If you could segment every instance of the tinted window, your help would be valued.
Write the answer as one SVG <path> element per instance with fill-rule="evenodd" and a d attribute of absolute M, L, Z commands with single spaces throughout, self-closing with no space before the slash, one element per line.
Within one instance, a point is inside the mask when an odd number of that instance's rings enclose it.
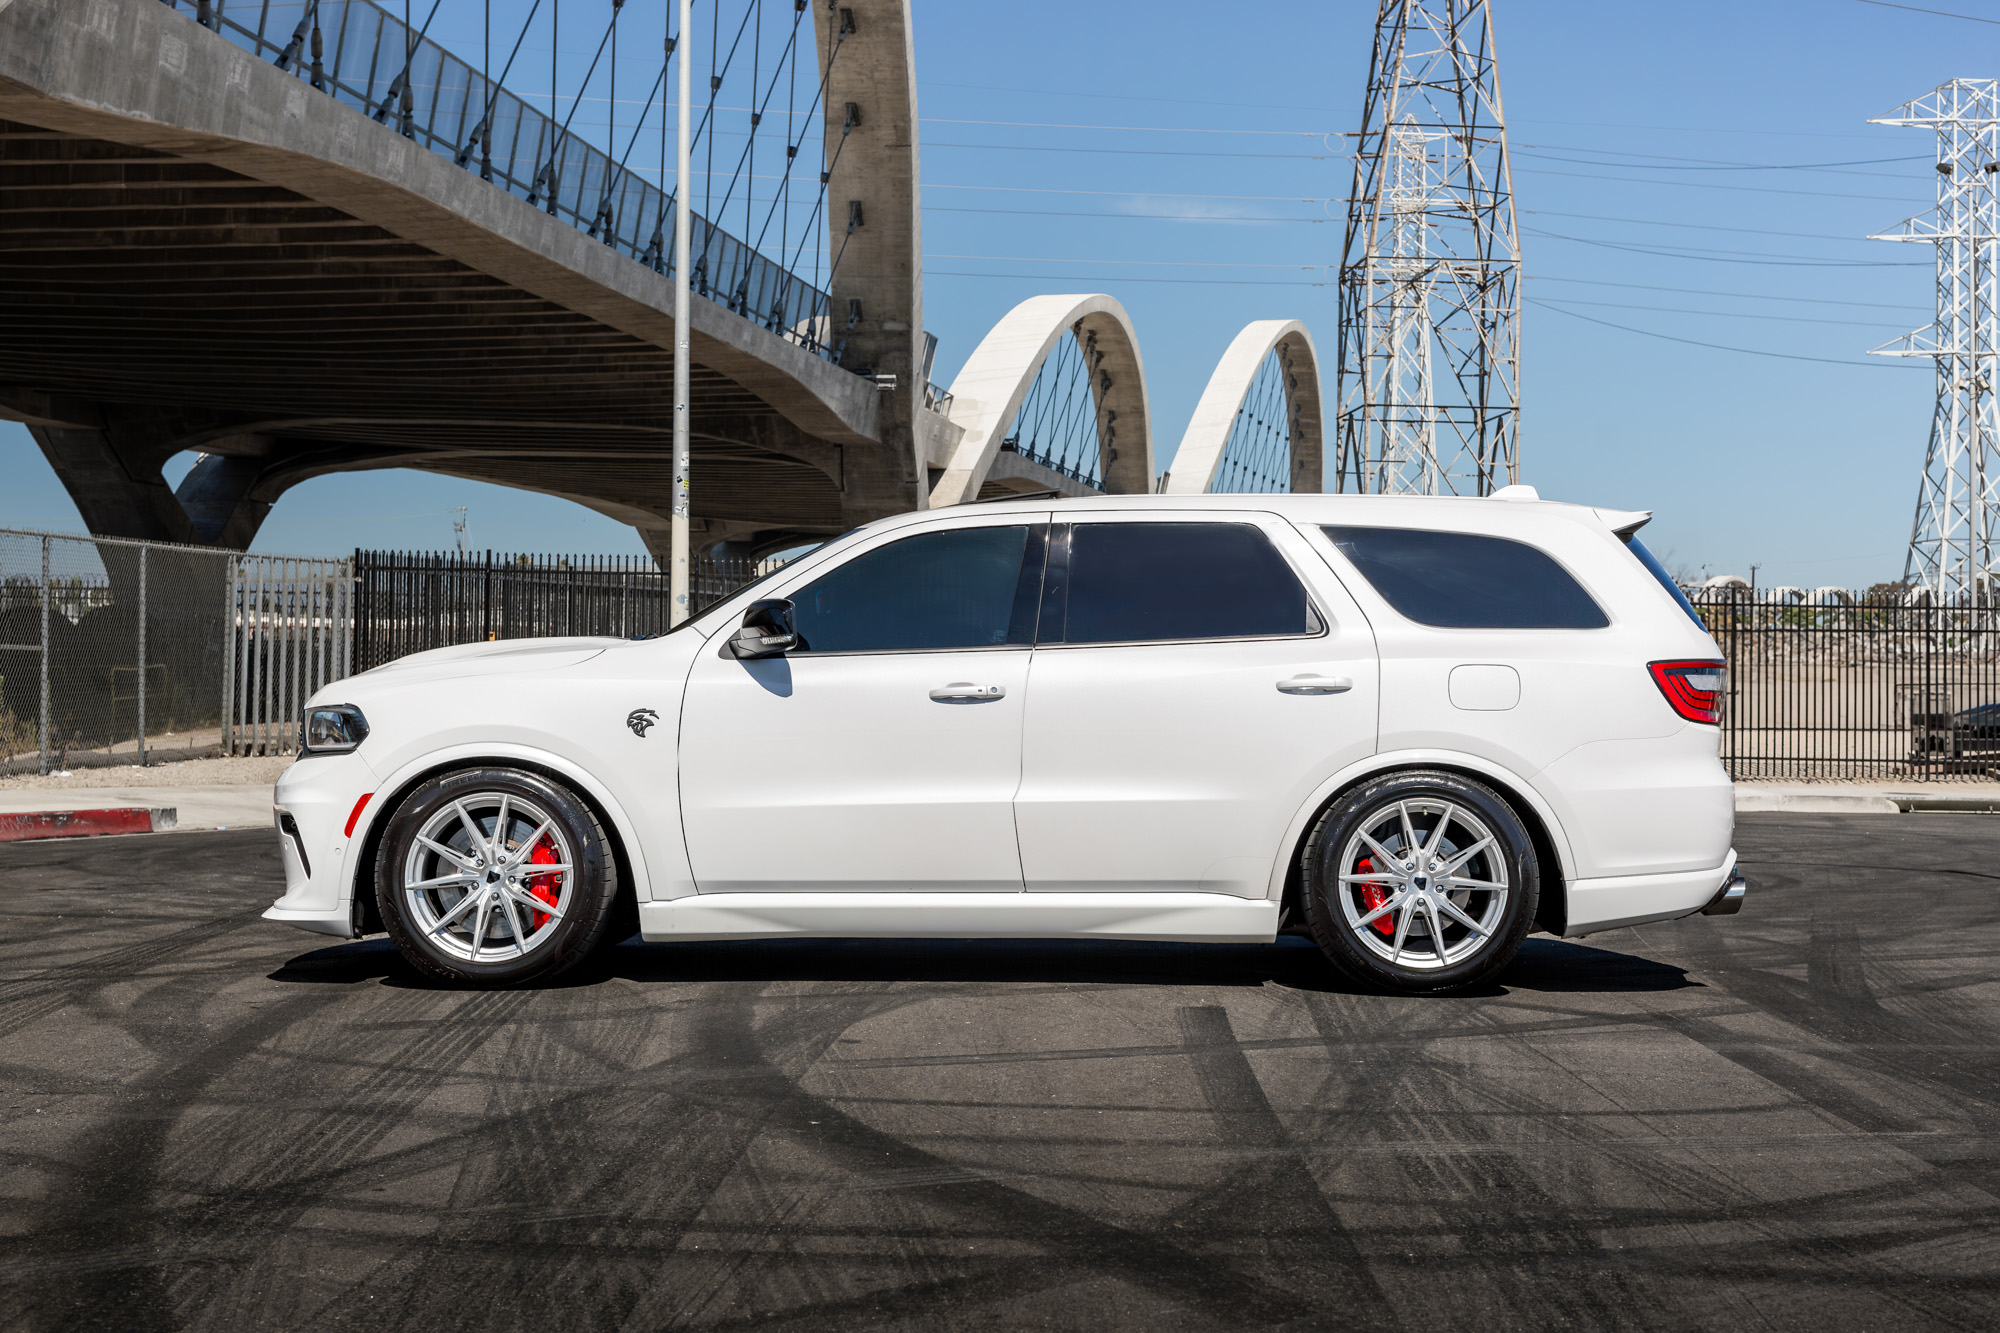
<path fill-rule="evenodd" d="M 1031 535 L 1029 526 L 998 526 L 932 532 L 906 538 L 853 558 L 791 596 L 803 652 L 846 652 L 977 647 L 1030 642 L 1034 579 L 1025 606 L 1017 616 L 1016 602 Z"/>
<path fill-rule="evenodd" d="M 1660 585 L 1671 594 L 1684 612 L 1706 632 L 1707 628 L 1683 592 L 1658 560 L 1634 534 L 1626 534 L 1623 539 L 1627 548 Z"/>
<path fill-rule="evenodd" d="M 1066 611 L 1059 637 L 1070 644 L 1304 634 L 1318 630 L 1303 587 L 1266 536 L 1253 525 L 1214 523 L 1111 523 L 1074 525 L 1070 535 Z"/>
<path fill-rule="evenodd" d="M 1455 628 L 1599 629 L 1610 623 L 1599 606 L 1568 572 L 1542 551 L 1521 542 L 1487 536 L 1439 531 L 1325 526 L 1324 531 L 1393 608 L 1405 617 L 1426 625 Z"/>

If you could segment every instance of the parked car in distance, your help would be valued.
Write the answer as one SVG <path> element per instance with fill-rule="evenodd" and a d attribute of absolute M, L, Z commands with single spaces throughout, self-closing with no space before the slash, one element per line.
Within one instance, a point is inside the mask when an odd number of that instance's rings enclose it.
<path fill-rule="evenodd" d="M 415 967 L 453 983 L 504 985 L 549 978 L 634 925 L 647 941 L 828 937 L 1070 938 L 1254 942 L 1302 931 L 1352 977 L 1398 990 L 1444 991 L 1493 977 L 1534 929 L 1572 936 L 1738 906 L 1732 786 L 1717 757 L 1722 654 L 1634 534 L 1649 515 L 1538 501 L 1527 487 L 1489 498 L 1233 495 L 1001 501 L 904 515 L 856 529 L 657 638 L 490 641 L 417 654 L 329 686 L 305 710 L 301 755 L 275 789 L 287 889 L 265 916 L 338 937 L 386 930 Z"/>
<path fill-rule="evenodd" d="M 1967 708 L 1952 715 L 1951 722 L 1953 728 L 1961 738 L 1987 740 L 2000 740 L 2000 703 L 1990 703 Z"/>

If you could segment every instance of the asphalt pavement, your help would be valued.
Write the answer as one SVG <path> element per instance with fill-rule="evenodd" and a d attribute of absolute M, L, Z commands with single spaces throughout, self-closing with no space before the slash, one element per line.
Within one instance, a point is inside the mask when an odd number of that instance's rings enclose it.
<path fill-rule="evenodd" d="M 1442 999 L 1371 994 L 1343 983 L 1308 946 L 812 942 L 621 947 L 552 988 L 469 994 L 426 984 L 382 941 L 324 942 L 257 919 L 281 879 L 273 834 L 235 831 L 0 846 L 0 1327 L 10 1330 L 1087 1328 L 1094 1329 L 1989 1328 L 2000 1322 L 2000 820 L 1987 815 L 1745 815 L 1737 838 L 1752 889 L 1744 912 L 1565 941 L 1536 937 L 1494 987 Z"/>

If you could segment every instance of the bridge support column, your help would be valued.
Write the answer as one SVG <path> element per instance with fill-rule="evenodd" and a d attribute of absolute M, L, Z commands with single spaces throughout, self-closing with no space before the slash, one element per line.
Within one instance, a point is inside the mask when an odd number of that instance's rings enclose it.
<path fill-rule="evenodd" d="M 846 370 L 894 378 L 894 388 L 879 393 L 878 449 L 851 451 L 843 480 L 843 520 L 850 526 L 928 506 L 929 484 L 918 421 L 923 401 L 921 250 L 916 88 L 909 0 L 854 0 L 833 6 L 816 6 L 826 97 L 826 161 L 832 165 L 826 195 L 831 276 L 830 334 Z"/>
<path fill-rule="evenodd" d="M 30 424 L 29 431 L 62 482 L 92 535 L 246 549 L 271 509 L 271 500 L 250 498 L 262 469 L 256 459 L 210 454 L 200 460 L 176 490 L 167 484 L 161 467 L 182 448 L 177 442 L 116 425 Z"/>
<path fill-rule="evenodd" d="M 192 526 L 162 474 L 161 466 L 172 454 L 116 442 L 109 430 L 95 427 L 31 425 L 29 431 L 62 482 L 92 535 L 187 543 L 195 540 Z"/>

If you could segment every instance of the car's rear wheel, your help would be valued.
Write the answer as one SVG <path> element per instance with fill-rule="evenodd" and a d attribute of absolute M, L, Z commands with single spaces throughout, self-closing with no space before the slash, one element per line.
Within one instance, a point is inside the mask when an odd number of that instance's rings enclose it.
<path fill-rule="evenodd" d="M 1446 772 L 1417 771 L 1392 774 L 1364 784 L 1337 801 L 1322 815 L 1303 853 L 1302 895 L 1308 927 L 1324 952 L 1347 973 L 1365 981 L 1410 992 L 1459 989 L 1486 979 L 1510 963 L 1531 927 L 1538 903 L 1539 869 L 1532 838 L 1509 803 L 1483 784 Z"/>
<path fill-rule="evenodd" d="M 552 978 L 587 955 L 603 935 L 613 915 L 619 885 L 605 835 L 591 810 L 569 790 L 537 774 L 510 768 L 481 768 L 434 777 L 411 792 L 390 818 L 376 860 L 377 895 L 384 926 L 402 953 L 423 972 L 461 984 L 502 986 Z"/>

